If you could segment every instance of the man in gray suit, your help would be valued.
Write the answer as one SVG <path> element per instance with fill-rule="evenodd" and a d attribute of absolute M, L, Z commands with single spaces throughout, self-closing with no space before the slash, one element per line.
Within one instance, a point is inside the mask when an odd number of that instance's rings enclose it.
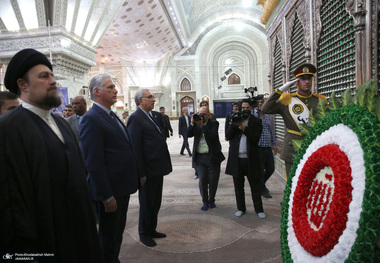
<path fill-rule="evenodd" d="M 79 133 L 78 131 L 80 122 L 82 117 L 87 111 L 87 106 L 85 98 L 82 96 L 77 96 L 73 98 L 72 103 L 72 107 L 75 114 L 66 119 L 70 126 L 73 130 L 77 139 L 78 143 L 79 141 Z"/>

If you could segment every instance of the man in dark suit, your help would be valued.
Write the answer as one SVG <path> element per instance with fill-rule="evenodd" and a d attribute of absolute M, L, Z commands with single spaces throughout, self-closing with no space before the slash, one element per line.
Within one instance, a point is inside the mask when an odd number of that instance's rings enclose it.
<path fill-rule="evenodd" d="M 193 152 L 193 164 L 199 176 L 199 186 L 203 204 L 201 210 L 206 211 L 210 208 L 215 208 L 215 197 L 219 180 L 220 172 L 220 164 L 225 158 L 222 152 L 218 134 L 219 122 L 210 118 L 209 117 L 209 112 L 207 107 L 201 107 L 199 111 L 199 120 L 195 121 L 193 114 L 191 120 L 191 124 L 188 129 L 188 137 L 194 137 Z"/>
<path fill-rule="evenodd" d="M 74 112 L 71 104 L 66 104 L 68 105 L 65 105 L 66 118 L 68 118 L 74 115 Z"/>
<path fill-rule="evenodd" d="M 180 152 L 181 155 L 185 155 L 184 153 L 185 147 L 190 157 L 193 155 L 192 154 L 190 150 L 188 141 L 187 130 L 190 125 L 191 119 L 189 115 L 188 114 L 188 108 L 186 107 L 185 106 L 182 110 L 183 114 L 179 119 L 179 123 L 178 130 L 179 138 L 183 137 L 183 143 Z"/>
<path fill-rule="evenodd" d="M 123 233 L 125 226 L 130 194 L 136 192 L 139 186 L 139 180 L 137 164 L 131 144 L 131 140 L 127 131 L 123 124 L 110 108 L 117 101 L 117 90 L 109 74 L 97 74 L 91 80 L 89 86 L 91 97 L 94 101 L 93 107 L 84 115 L 79 127 L 80 139 L 88 172 L 90 185 L 93 199 L 96 203 L 99 220 L 99 235 L 105 262 L 115 263 L 119 262 L 118 257 L 122 240 Z"/>
<path fill-rule="evenodd" d="M 163 176 L 169 174 L 172 170 L 171 160 L 166 142 L 166 138 L 160 126 L 151 114 L 152 109 L 154 108 L 155 98 L 148 89 L 141 89 L 136 92 L 134 99 L 138 108 L 129 118 L 127 128 L 130 135 L 133 139 L 132 143 L 134 151 L 138 164 L 141 180 L 146 183 L 139 189 L 140 212 L 139 219 L 139 232 L 140 240 L 144 245 L 152 247 L 157 244 L 152 238 L 162 238 L 167 236 L 163 233 L 157 232 L 157 221 L 162 199 L 163 181 Z"/>
<path fill-rule="evenodd" d="M 50 110 L 60 105 L 61 100 L 58 94 L 51 64 L 45 55 L 33 49 L 24 49 L 16 54 L 11 60 L 6 71 L 4 82 L 7 89 L 14 93 L 19 95 L 23 103 L 15 109 L 1 116 L 0 121 L 0 204 L 1 211 L 0 222 L 0 250 L 5 253 L 50 253 L 52 257 L 34 257 L 35 261 L 74 262 L 103 262 L 96 230 L 95 218 L 86 178 L 86 169 L 74 134 L 68 124 L 63 118 L 51 113 Z"/>
<path fill-rule="evenodd" d="M 127 122 L 129 117 L 129 113 L 130 112 L 127 111 L 123 112 L 122 116 L 122 120 L 124 125 L 127 126 Z"/>
<path fill-rule="evenodd" d="M 87 111 L 87 104 L 85 98 L 82 96 L 77 96 L 73 98 L 72 103 L 72 108 L 75 114 L 71 116 L 66 119 L 70 126 L 73 130 L 76 136 L 78 143 L 79 141 L 79 123 L 80 123 L 83 116 Z"/>
<path fill-rule="evenodd" d="M 171 136 L 173 136 L 173 130 L 170 123 L 169 116 L 165 114 L 165 109 L 164 107 L 160 107 L 159 110 L 162 116 L 162 121 L 163 125 L 162 127 L 165 135 L 168 139 Z M 170 131 L 170 136 L 169 134 Z"/>
<path fill-rule="evenodd" d="M 216 119 L 216 115 L 210 112 L 209 108 L 209 104 L 208 101 L 201 101 L 200 103 L 200 107 L 199 105 L 200 109 L 202 107 L 207 107 L 209 113 L 208 116 L 209 114 L 209 119 L 217 120 Z"/>
<path fill-rule="evenodd" d="M 246 211 L 244 185 L 246 175 L 249 182 L 255 210 L 259 218 L 264 219 L 266 216 L 263 210 L 261 195 L 261 179 L 262 175 L 261 162 L 258 147 L 258 143 L 260 139 L 262 131 L 262 121 L 251 114 L 251 101 L 248 99 L 242 101 L 241 107 L 242 113 L 242 118 L 241 122 L 231 124 L 226 132 L 226 136 L 230 143 L 228 159 L 226 169 L 226 174 L 232 175 L 234 184 L 237 205 L 238 211 L 234 214 L 238 217 L 242 216 Z"/>

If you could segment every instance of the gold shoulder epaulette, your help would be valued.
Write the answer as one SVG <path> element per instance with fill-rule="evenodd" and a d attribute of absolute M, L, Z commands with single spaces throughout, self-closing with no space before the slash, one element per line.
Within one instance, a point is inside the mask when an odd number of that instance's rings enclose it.
<path fill-rule="evenodd" d="M 313 93 L 313 96 L 317 97 L 319 99 L 324 99 L 327 104 L 328 104 L 327 98 L 323 95 L 315 93 Z"/>
<path fill-rule="evenodd" d="M 278 100 L 280 103 L 286 106 L 288 106 L 291 102 L 291 98 L 296 96 L 296 93 L 283 93 Z"/>

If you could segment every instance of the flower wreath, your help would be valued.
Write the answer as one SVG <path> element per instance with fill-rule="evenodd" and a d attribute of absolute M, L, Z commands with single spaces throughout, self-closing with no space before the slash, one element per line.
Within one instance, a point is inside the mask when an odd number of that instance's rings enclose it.
<path fill-rule="evenodd" d="M 374 262 L 380 258 L 380 98 L 376 96 L 377 88 L 377 81 L 371 80 L 360 87 L 357 91 L 355 97 L 351 97 L 351 90 L 347 90 L 340 101 L 332 94 L 329 107 L 322 99 L 317 107 L 317 114 L 311 113 L 309 124 L 301 128 L 302 133 L 307 135 L 301 144 L 294 142 L 300 147 L 289 174 L 282 208 L 281 231 L 281 241 L 283 262 Z"/>

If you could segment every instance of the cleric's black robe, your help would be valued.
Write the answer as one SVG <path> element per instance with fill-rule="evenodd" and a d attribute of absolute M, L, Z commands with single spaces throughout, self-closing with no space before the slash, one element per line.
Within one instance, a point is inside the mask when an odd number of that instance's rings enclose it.
<path fill-rule="evenodd" d="M 56 262 L 102 262 L 93 209 L 86 180 L 86 171 L 75 136 L 65 120 L 53 115 L 66 143 L 62 143 L 59 139 L 43 120 L 33 113 L 20 106 L 18 108 L 0 118 L 0 251 L 15 252 L 54 253 Z"/>

